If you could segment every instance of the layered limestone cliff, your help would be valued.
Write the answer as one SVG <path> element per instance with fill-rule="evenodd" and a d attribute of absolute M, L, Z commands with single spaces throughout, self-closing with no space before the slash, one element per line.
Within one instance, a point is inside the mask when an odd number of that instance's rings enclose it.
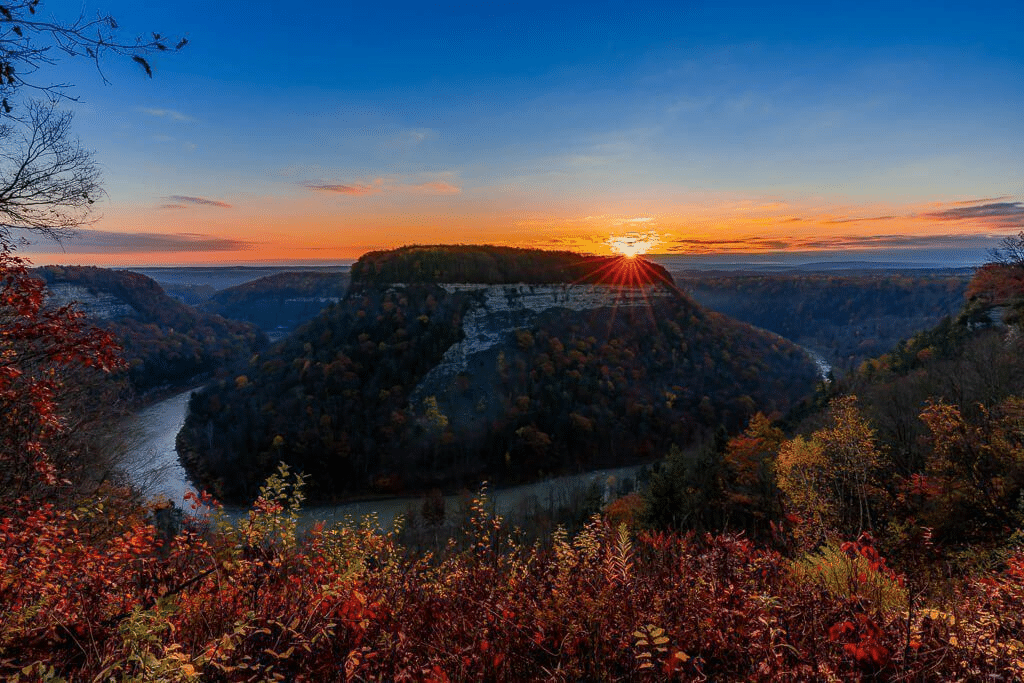
<path fill-rule="evenodd" d="M 468 370 L 471 357 L 490 349 L 507 339 L 515 330 L 532 325 L 538 314 L 553 309 L 565 309 L 569 311 L 584 311 L 602 309 L 649 307 L 654 301 L 676 296 L 674 291 L 663 285 L 632 286 L 596 285 L 534 285 L 526 284 L 489 286 L 477 284 L 459 284 L 446 283 L 437 285 L 450 293 L 467 293 L 473 295 L 473 302 L 462 318 L 463 339 L 446 350 L 440 363 L 426 375 L 410 396 L 410 403 L 415 406 L 439 387 L 447 386 L 459 374 Z"/>
<path fill-rule="evenodd" d="M 54 307 L 59 307 L 76 302 L 85 314 L 96 319 L 109 320 L 125 316 L 133 316 L 137 313 L 134 307 L 111 293 L 92 293 L 88 288 L 68 282 L 55 282 L 47 284 L 47 304 Z"/>

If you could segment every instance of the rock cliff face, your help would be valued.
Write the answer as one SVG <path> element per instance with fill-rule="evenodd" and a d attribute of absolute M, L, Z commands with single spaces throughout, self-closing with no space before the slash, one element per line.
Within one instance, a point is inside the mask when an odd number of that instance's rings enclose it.
<path fill-rule="evenodd" d="M 68 282 L 55 282 L 49 284 L 47 288 L 47 304 L 56 307 L 64 306 L 70 304 L 78 304 L 82 310 L 87 316 L 101 320 L 110 320 L 125 316 L 134 316 L 138 314 L 135 308 L 120 298 L 108 292 L 91 292 L 88 288 Z"/>
<path fill-rule="evenodd" d="M 128 366 L 128 378 L 136 390 L 144 391 L 160 386 L 171 386 L 189 381 L 197 375 L 214 373 L 240 358 L 245 358 L 265 343 L 265 337 L 253 326 L 199 311 L 172 298 L 151 278 L 132 272 L 80 266 L 47 266 L 35 269 L 36 275 L 46 281 L 49 304 L 56 306 L 74 303 L 97 324 L 115 334 Z"/>
<path fill-rule="evenodd" d="M 676 294 L 665 285 L 630 286 L 592 285 L 542 285 L 524 284 L 487 286 L 471 283 L 445 283 L 438 285 L 450 294 L 463 293 L 472 295 L 469 309 L 462 315 L 462 340 L 448 348 L 440 362 L 426 376 L 409 397 L 411 404 L 418 404 L 422 399 L 449 384 L 460 374 L 469 370 L 471 357 L 490 350 L 509 338 L 516 329 L 528 328 L 534 325 L 539 314 L 556 309 L 576 312 L 609 309 L 610 313 L 618 309 L 650 308 L 656 301 L 672 298 Z"/>
<path fill-rule="evenodd" d="M 976 272 L 969 285 L 966 294 L 968 300 L 961 315 L 970 323 L 976 325 L 1019 326 L 1024 319 L 1024 268 L 994 263 L 985 265 Z"/>

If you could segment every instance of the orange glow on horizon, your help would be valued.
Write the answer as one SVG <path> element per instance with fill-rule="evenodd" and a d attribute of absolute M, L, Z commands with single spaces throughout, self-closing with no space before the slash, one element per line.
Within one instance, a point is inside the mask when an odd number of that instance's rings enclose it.
<path fill-rule="evenodd" d="M 955 246 L 967 238 L 996 238 L 1019 231 L 1006 227 L 1006 219 L 969 208 L 979 202 L 925 202 L 903 206 L 811 200 L 798 202 L 761 201 L 725 196 L 677 197 L 667 201 L 645 196 L 633 202 L 610 200 L 545 208 L 526 200 L 521 208 L 503 197 L 489 202 L 463 194 L 439 198 L 413 196 L 393 205 L 370 204 L 358 196 L 330 203 L 307 197 L 292 202 L 286 197 L 226 198 L 225 207 L 192 206 L 171 210 L 125 205 L 108 207 L 102 219 L 82 231 L 82 238 L 55 245 L 40 244 L 23 254 L 37 265 L 52 263 L 109 266 L 320 263 L 352 262 L 366 252 L 416 244 L 480 244 L 573 251 L 584 254 L 636 257 L 652 253 L 699 256 L 716 254 L 861 251 L 928 246 L 929 241 Z M 639 216 L 629 205 L 641 202 L 649 212 Z M 463 203 L 459 205 L 438 204 L 443 200 Z"/>
<path fill-rule="evenodd" d="M 642 233 L 633 232 L 622 235 L 611 236 L 605 241 L 613 253 L 617 253 L 629 258 L 634 258 L 642 254 L 648 253 L 661 242 L 660 236 L 653 232 Z"/>

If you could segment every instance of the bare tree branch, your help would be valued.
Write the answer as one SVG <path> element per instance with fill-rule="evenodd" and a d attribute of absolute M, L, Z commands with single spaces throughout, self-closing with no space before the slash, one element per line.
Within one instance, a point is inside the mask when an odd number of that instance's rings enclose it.
<path fill-rule="evenodd" d="M 12 230 L 25 230 L 58 240 L 71 235 L 74 229 L 90 222 L 93 203 L 103 194 L 99 170 L 90 151 L 84 149 L 70 131 L 72 114 L 56 107 L 61 100 L 74 100 L 68 83 L 52 83 L 37 79 L 43 66 L 56 64 L 63 59 L 85 57 L 93 62 L 105 82 L 101 67 L 103 58 L 112 54 L 131 58 L 151 77 L 153 72 L 147 54 L 183 49 L 187 39 L 173 40 L 156 32 L 130 40 L 119 36 L 119 25 L 112 16 L 100 12 L 90 18 L 83 12 L 71 21 L 42 17 L 38 11 L 43 0 L 0 0 L 0 247 L 11 247 Z M 14 97 L 26 89 L 43 97 L 15 105 Z"/>
<path fill-rule="evenodd" d="M 1009 266 L 1024 268 L 1024 230 L 1015 235 L 1007 236 L 1000 243 L 1000 247 L 989 250 L 989 255 L 991 262 Z"/>
<path fill-rule="evenodd" d="M 188 43 L 187 39 L 175 39 L 155 33 L 126 40 L 118 35 L 119 25 L 111 15 L 101 13 L 89 18 L 84 12 L 72 21 L 61 21 L 55 18 L 45 19 L 37 13 L 42 0 L 23 0 L 8 2 L 0 1 L 0 118 L 9 117 L 15 114 L 14 95 L 25 87 L 51 100 L 76 99 L 69 94 L 70 84 L 39 82 L 33 78 L 42 66 L 55 64 L 63 57 L 84 57 L 94 62 L 102 79 L 107 82 L 101 67 L 103 58 L 111 54 L 131 57 L 151 78 L 152 67 L 146 55 L 154 53 L 180 50 Z"/>
<path fill-rule="evenodd" d="M 94 202 L 103 195 L 100 172 L 90 151 L 83 149 L 71 132 L 72 112 L 58 110 L 54 103 L 30 101 L 26 107 L 27 115 L 25 122 L 10 121 L 0 126 L 0 243 L 9 244 L 12 230 L 23 229 L 58 240 L 71 235 L 76 228 L 89 223 Z"/>

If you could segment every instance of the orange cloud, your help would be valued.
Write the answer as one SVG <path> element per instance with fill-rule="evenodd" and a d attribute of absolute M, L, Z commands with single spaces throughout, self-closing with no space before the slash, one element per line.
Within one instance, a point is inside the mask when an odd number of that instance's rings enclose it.
<path fill-rule="evenodd" d="M 405 186 L 397 186 L 401 189 L 406 189 L 413 192 L 444 195 L 461 193 L 461 188 L 444 181 L 435 181 Z"/>
<path fill-rule="evenodd" d="M 988 203 L 999 202 L 1011 199 L 1011 197 L 1005 195 L 996 197 L 967 200 L 948 202 L 941 202 L 937 205 L 949 204 L 956 205 L 966 205 Z"/>
<path fill-rule="evenodd" d="M 866 217 L 862 218 L 858 217 L 842 218 L 826 220 L 822 221 L 823 224 L 832 225 L 859 222 L 883 221 L 896 220 L 897 216 L 878 216 L 876 217 Z"/>
<path fill-rule="evenodd" d="M 999 227 L 1011 228 L 1024 225 L 1024 202 L 995 202 L 986 204 L 966 205 L 959 205 L 955 208 L 924 214 L 925 217 L 942 221 L 956 221 L 971 220 L 994 224 Z"/>

